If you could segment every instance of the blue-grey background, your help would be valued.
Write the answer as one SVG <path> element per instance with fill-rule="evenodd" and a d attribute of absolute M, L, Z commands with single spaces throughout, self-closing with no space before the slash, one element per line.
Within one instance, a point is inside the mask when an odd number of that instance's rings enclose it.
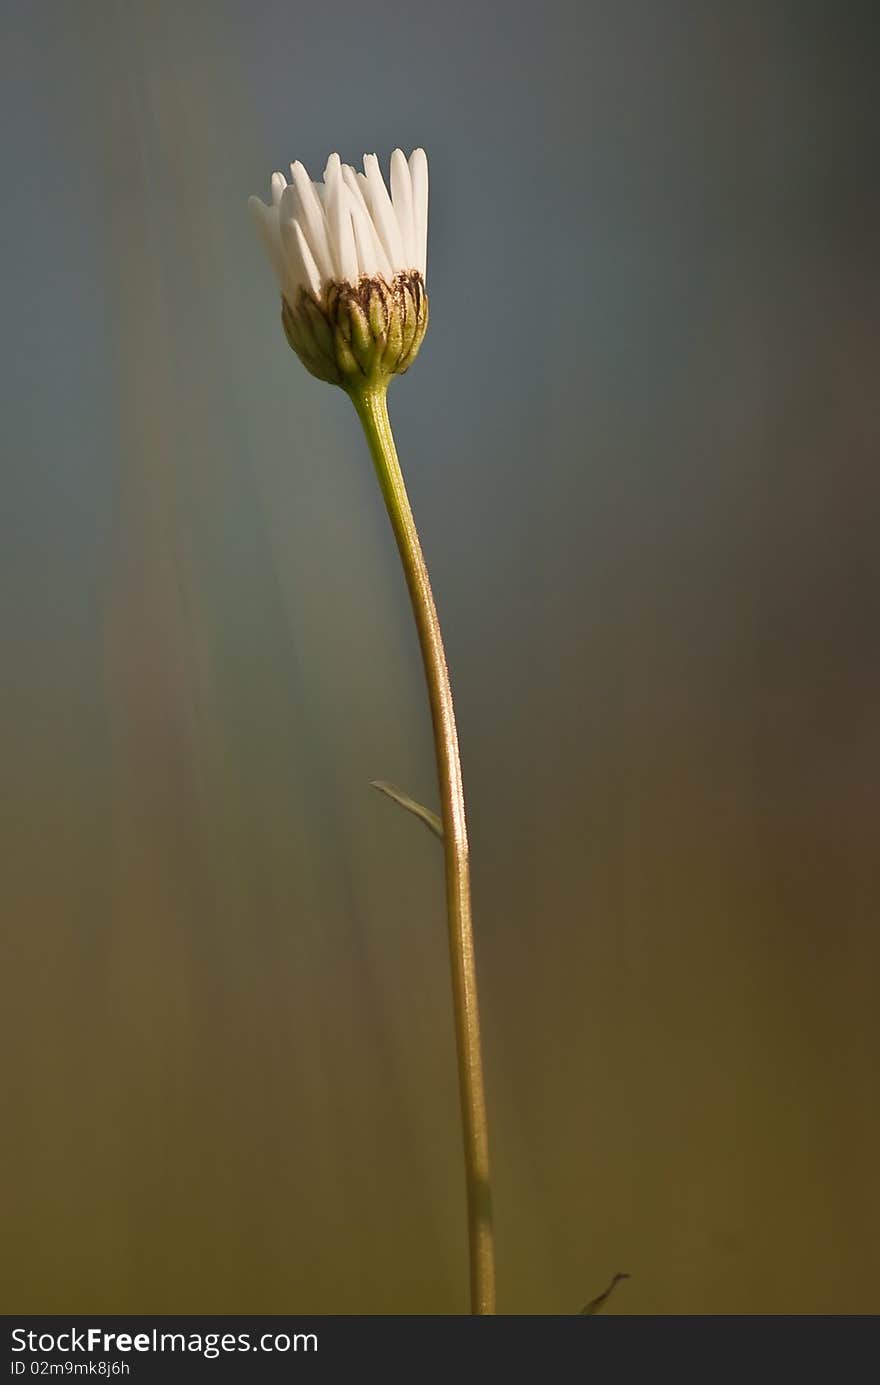
<path fill-rule="evenodd" d="M 367 787 L 382 776 L 435 803 L 428 718 L 406 595 L 362 438 L 345 397 L 309 378 L 283 343 L 276 290 L 244 205 L 278 167 L 423 144 L 431 160 L 430 331 L 417 366 L 392 388 L 392 415 L 437 591 L 457 697 L 469 803 L 494 1165 L 501 1311 L 572 1314 L 620 1268 L 633 1276 L 609 1307 L 616 1313 L 877 1311 L 880 1305 L 878 942 L 878 365 L 876 16 L 870 4 L 557 0 L 504 4 L 194 0 L 12 1 L 3 56 L 2 610 L 3 1311 L 461 1313 L 467 1306 L 461 1165 L 439 853 L 427 832 Z"/>

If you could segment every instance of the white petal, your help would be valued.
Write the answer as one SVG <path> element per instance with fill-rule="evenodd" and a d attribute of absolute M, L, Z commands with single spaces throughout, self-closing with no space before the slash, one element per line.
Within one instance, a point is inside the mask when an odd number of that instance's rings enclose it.
<path fill-rule="evenodd" d="M 342 164 L 342 171 L 343 180 L 352 193 L 354 197 L 369 218 L 369 208 L 361 183 L 366 189 L 366 180 L 363 174 L 357 173 L 353 166 L 348 164 Z"/>
<path fill-rule="evenodd" d="M 328 161 L 325 177 L 327 190 L 326 212 L 332 252 L 338 277 L 356 286 L 359 278 L 358 261 L 350 209 L 349 197 L 342 179 L 341 165 L 338 154 L 333 154 Z"/>
<path fill-rule="evenodd" d="M 391 187 L 393 204 L 400 228 L 406 257 L 406 268 L 415 269 L 419 267 L 414 224 L 412 188 L 409 166 L 401 149 L 396 149 L 391 156 Z"/>
<path fill-rule="evenodd" d="M 411 155 L 409 165 L 412 183 L 414 232 L 416 257 L 415 267 L 426 277 L 428 214 L 428 166 L 424 149 L 418 148 Z"/>
<path fill-rule="evenodd" d="M 348 202 L 355 240 L 360 273 L 369 276 L 380 276 L 390 281 L 393 277 L 387 257 L 376 234 L 369 215 L 362 204 L 346 185 L 345 190 Z"/>
<path fill-rule="evenodd" d="M 399 225 L 375 154 L 364 156 L 364 166 L 368 187 L 368 201 L 374 225 L 395 272 L 407 268 L 405 251 Z"/>
<path fill-rule="evenodd" d="M 381 276 L 389 282 L 394 278 L 390 262 L 373 224 L 372 217 L 361 187 L 361 181 L 366 187 L 366 179 L 349 165 L 343 165 L 342 170 L 343 179 L 350 194 L 350 207 L 359 260 L 362 273 Z"/>
<path fill-rule="evenodd" d="M 293 220 L 281 221 L 280 232 L 286 267 L 286 279 L 281 290 L 292 306 L 296 303 L 299 287 L 308 287 L 306 271 L 301 251 L 293 229 L 294 225 Z"/>
<path fill-rule="evenodd" d="M 272 204 L 277 207 L 280 201 L 287 182 L 283 174 L 279 172 L 272 173 L 271 184 Z"/>
<path fill-rule="evenodd" d="M 274 270 L 279 280 L 283 285 L 287 273 L 284 255 L 280 237 L 277 211 L 272 207 L 266 206 L 258 197 L 252 196 L 248 204 Z"/>
<path fill-rule="evenodd" d="M 313 184 L 301 162 L 297 161 L 290 166 L 294 185 L 283 193 L 281 208 L 282 219 L 286 220 L 295 215 L 308 242 L 314 260 L 324 282 L 334 279 L 335 269 L 330 247 L 324 210 Z"/>
<path fill-rule="evenodd" d="M 298 221 L 292 219 L 282 223 L 281 232 L 291 268 L 291 281 L 295 291 L 298 287 L 303 287 L 312 293 L 315 298 L 320 298 L 322 287 L 321 275 L 305 235 Z"/>

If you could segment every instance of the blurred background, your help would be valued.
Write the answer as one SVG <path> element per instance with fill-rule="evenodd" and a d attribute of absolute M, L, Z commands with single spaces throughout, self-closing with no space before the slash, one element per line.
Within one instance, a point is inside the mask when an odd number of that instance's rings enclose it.
<path fill-rule="evenodd" d="M 2 61 L 5 146 L 1 734 L 4 1312 L 457 1314 L 468 1310 L 463 1188 L 439 848 L 421 826 L 368 787 L 379 776 L 436 805 L 427 702 L 403 581 L 357 420 L 342 394 L 309 378 L 283 342 L 276 289 L 245 207 L 296 156 L 318 176 L 327 157 L 425 145 L 431 163 L 430 330 L 416 367 L 391 389 L 392 415 L 441 610 L 457 699 L 471 822 L 502 1313 L 573 1314 L 620 1269 L 631 1274 L 610 1313 L 844 1313 L 880 1311 L 878 821 L 880 769 L 878 366 L 876 7 L 866 4 L 544 0 L 544 4 L 300 3 L 296 0 L 12 0 Z"/>

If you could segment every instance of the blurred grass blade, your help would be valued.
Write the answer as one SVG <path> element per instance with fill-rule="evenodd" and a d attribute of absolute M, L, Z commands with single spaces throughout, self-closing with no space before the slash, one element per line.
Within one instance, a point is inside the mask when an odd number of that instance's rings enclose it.
<path fill-rule="evenodd" d="M 611 1295 L 618 1283 L 629 1278 L 629 1273 L 620 1272 L 615 1274 L 606 1289 L 601 1294 L 589 1301 L 581 1311 L 581 1315 L 591 1315 L 598 1314 Z"/>
<path fill-rule="evenodd" d="M 378 790 L 390 798 L 400 806 L 413 814 L 437 837 L 443 839 L 443 830 L 440 818 L 434 813 L 419 803 L 399 788 L 385 781 L 371 781 L 371 786 Z"/>

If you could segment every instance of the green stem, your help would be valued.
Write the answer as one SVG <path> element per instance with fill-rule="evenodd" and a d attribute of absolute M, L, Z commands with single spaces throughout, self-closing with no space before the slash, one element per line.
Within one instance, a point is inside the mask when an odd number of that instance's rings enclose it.
<path fill-rule="evenodd" d="M 495 1314 L 495 1267 L 489 1179 L 488 1138 L 471 911 L 468 846 L 457 731 L 450 682 L 440 628 L 428 574 L 396 450 L 387 409 L 385 387 L 350 394 L 363 426 L 400 554 L 416 622 L 430 699 L 442 814 L 448 924 L 467 1193 L 472 1315 Z"/>

